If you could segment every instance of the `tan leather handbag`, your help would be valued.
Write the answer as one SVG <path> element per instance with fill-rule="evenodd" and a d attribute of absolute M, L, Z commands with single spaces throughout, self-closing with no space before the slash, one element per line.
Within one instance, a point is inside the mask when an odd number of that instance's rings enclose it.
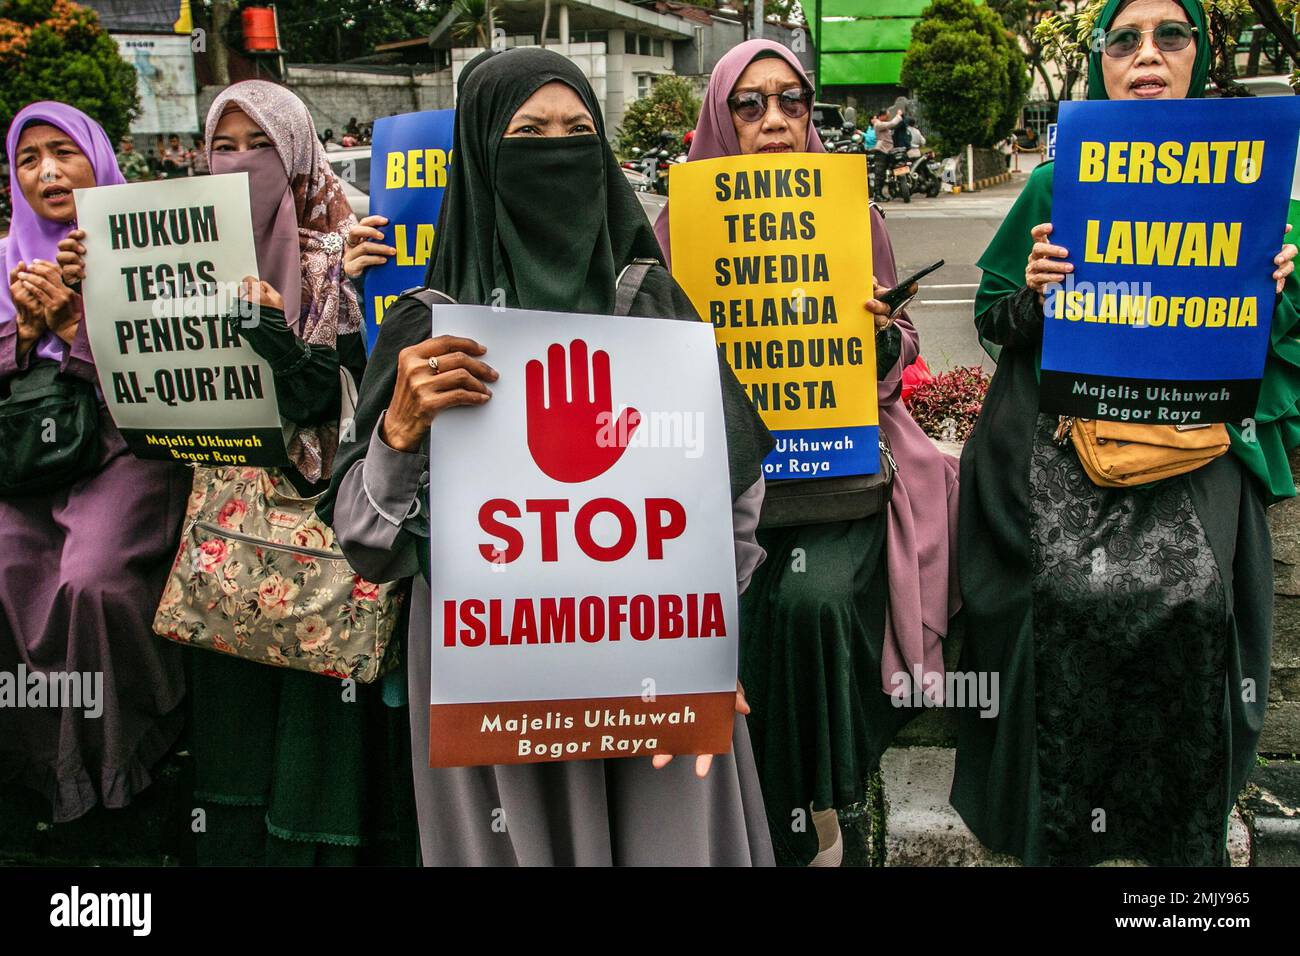
<path fill-rule="evenodd" d="M 1188 425 L 1154 425 L 1062 417 L 1056 433 L 1057 440 L 1063 444 L 1067 437 L 1072 441 L 1084 470 L 1092 482 L 1101 487 L 1130 487 L 1145 484 L 1194 471 L 1227 452 L 1230 442 L 1224 424 Z"/>

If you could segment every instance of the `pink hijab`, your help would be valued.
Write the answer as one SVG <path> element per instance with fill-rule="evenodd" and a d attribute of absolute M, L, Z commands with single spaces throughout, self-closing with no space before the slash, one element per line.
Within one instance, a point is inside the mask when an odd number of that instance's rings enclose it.
<path fill-rule="evenodd" d="M 341 183 L 330 166 L 306 105 L 288 89 L 263 80 L 247 80 L 225 88 L 212 102 L 205 125 L 205 148 L 212 173 L 238 169 L 249 173 L 259 274 L 278 289 L 285 301 L 286 321 L 299 337 L 310 344 L 335 348 L 338 336 L 359 331 L 362 320 L 361 307 L 351 283 L 344 278 L 342 263 L 345 238 L 356 221 Z M 297 428 L 287 446 L 291 462 L 311 482 L 329 476 L 338 442 L 338 426 L 332 424 Z M 238 107 L 266 133 L 275 148 L 241 154 L 213 153 L 212 139 L 222 114 L 231 106 Z"/>
<path fill-rule="evenodd" d="M 911 678 L 917 671 L 944 675 L 942 640 L 961 602 L 956 577 L 958 461 L 938 451 L 901 402 L 902 371 L 919 356 L 919 336 L 906 311 L 895 320 L 902 335 L 900 360 L 878 381 L 879 425 L 888 437 L 898 468 L 888 508 L 887 563 L 889 591 L 881 669 L 883 691 L 900 695 L 899 673 L 910 678 L 900 686 L 904 697 L 921 690 Z M 783 59 L 806 81 L 802 66 L 788 49 L 771 41 L 755 39 L 736 46 L 717 63 L 706 91 L 687 161 L 739 155 L 740 150 L 727 99 L 743 71 L 761 52 L 770 51 Z M 871 210 L 872 261 L 877 280 L 886 288 L 898 281 L 894 253 L 882 216 L 873 203 Z M 669 209 L 666 203 L 654 226 L 666 263 L 670 262 Z M 824 148 L 810 120 L 806 152 L 824 152 Z M 936 703 L 942 701 L 942 680 L 928 696 Z"/>
<path fill-rule="evenodd" d="M 737 45 L 719 60 L 713 71 L 705 94 L 695 132 L 688 154 L 688 161 L 709 159 L 739 155 L 740 148 L 727 99 L 744 70 L 762 53 L 774 54 L 786 62 L 811 90 L 802 65 L 789 49 L 773 41 L 761 39 L 752 39 Z M 653 227 L 667 264 L 670 268 L 669 210 L 666 202 Z M 806 151 L 820 153 L 826 151 L 811 120 L 808 124 Z"/>

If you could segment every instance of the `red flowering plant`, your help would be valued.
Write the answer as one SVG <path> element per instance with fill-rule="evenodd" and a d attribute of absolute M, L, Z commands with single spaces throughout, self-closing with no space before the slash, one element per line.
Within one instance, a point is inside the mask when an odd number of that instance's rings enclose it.
<path fill-rule="evenodd" d="M 968 438 L 981 409 L 991 377 L 978 366 L 959 366 L 935 376 L 933 380 L 918 385 L 912 392 L 906 403 L 913 418 L 930 437 L 943 441 L 962 442 Z"/>

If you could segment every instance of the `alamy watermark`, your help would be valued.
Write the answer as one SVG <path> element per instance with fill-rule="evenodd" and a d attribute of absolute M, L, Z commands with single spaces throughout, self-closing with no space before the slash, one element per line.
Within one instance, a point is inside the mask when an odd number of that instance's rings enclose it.
<path fill-rule="evenodd" d="M 598 427 L 596 442 L 599 447 L 639 448 L 643 447 L 684 449 L 686 458 L 695 459 L 703 454 L 704 413 L 700 411 L 663 411 L 635 412 L 625 416 L 619 410 L 598 412 L 596 419 Z"/>
<path fill-rule="evenodd" d="M 920 663 L 912 664 L 911 672 L 897 671 L 889 678 L 893 689 L 889 691 L 894 708 L 913 707 L 946 707 L 978 709 L 982 718 L 995 719 L 1000 711 L 999 698 L 999 672 L 979 671 L 925 671 Z"/>
<path fill-rule="evenodd" d="M 0 708 L 66 708 L 82 710 L 86 718 L 97 719 L 103 714 L 103 672 L 57 672 L 31 671 L 21 662 L 15 672 L 0 671 Z"/>

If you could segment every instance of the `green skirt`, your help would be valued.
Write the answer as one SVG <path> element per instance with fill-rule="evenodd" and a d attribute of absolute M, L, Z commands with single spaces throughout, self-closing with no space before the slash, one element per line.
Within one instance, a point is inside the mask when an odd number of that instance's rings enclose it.
<path fill-rule="evenodd" d="M 896 732 L 915 713 L 907 708 L 895 708 L 882 686 L 881 661 L 888 591 L 885 566 L 886 517 L 883 513 L 862 519 L 761 531 L 757 538 L 768 554 L 741 599 L 740 678 L 752 710 L 748 723 L 777 861 L 784 865 L 806 865 L 818 851 L 818 838 L 809 818 L 810 808 L 845 810 L 865 799 L 868 780 Z"/>
<path fill-rule="evenodd" d="M 196 772 L 196 854 L 199 865 L 419 865 L 418 834 L 415 825 L 407 707 L 385 707 L 379 685 L 349 684 L 317 675 L 266 666 L 195 649 L 189 656 L 192 716 L 191 743 Z"/>

